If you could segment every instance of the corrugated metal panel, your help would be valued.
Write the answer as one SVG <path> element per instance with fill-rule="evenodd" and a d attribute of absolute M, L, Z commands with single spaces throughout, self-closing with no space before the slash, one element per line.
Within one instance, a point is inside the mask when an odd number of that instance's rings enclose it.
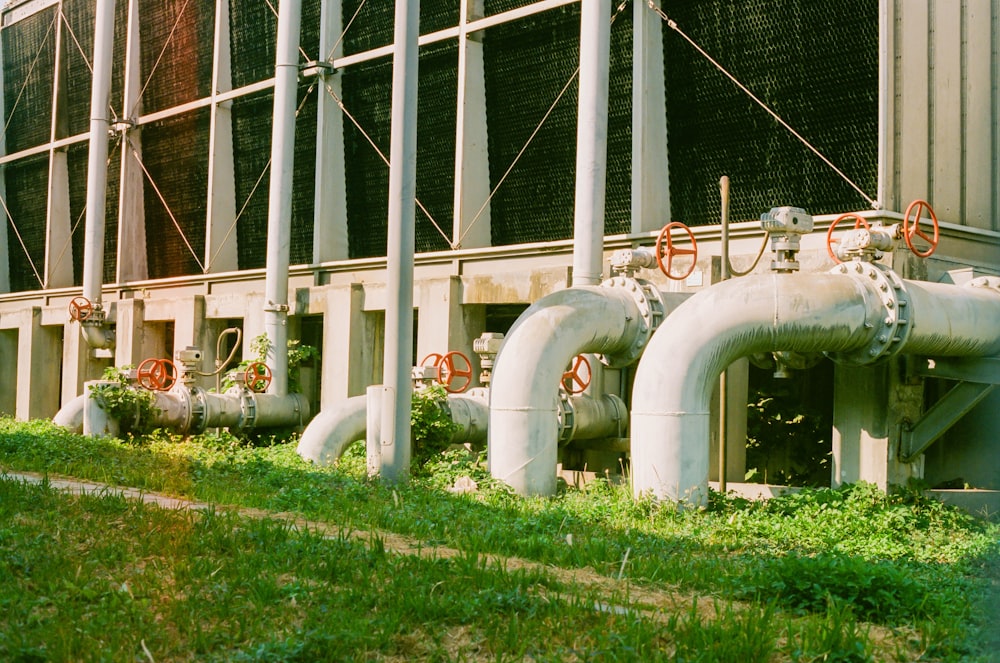
<path fill-rule="evenodd" d="M 998 132 L 1000 104 L 996 74 L 1000 68 L 997 50 L 1000 6 L 992 0 L 896 0 L 887 7 L 893 12 L 894 90 L 889 115 L 894 141 L 889 171 L 895 179 L 887 188 L 894 196 L 887 206 L 899 210 L 915 197 L 929 200 L 942 220 L 988 230 L 1000 230 L 997 184 L 1000 179 Z"/>

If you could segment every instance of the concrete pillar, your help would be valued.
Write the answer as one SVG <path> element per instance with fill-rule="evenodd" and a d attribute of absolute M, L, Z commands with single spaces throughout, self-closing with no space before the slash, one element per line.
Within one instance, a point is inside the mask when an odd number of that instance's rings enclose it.
<path fill-rule="evenodd" d="M 909 477 L 922 477 L 924 460 L 922 455 L 915 463 L 905 464 L 898 460 L 899 427 L 903 418 L 915 419 L 919 414 L 923 388 L 904 384 L 899 378 L 898 360 L 894 359 L 887 363 L 874 366 L 856 367 L 837 364 L 834 371 L 833 456 L 831 487 L 865 480 L 884 490 L 891 485 L 904 485 Z"/>
<path fill-rule="evenodd" d="M 159 357 L 162 353 L 152 352 L 157 348 L 162 349 L 162 335 L 158 335 L 159 343 L 154 345 L 147 342 L 147 331 L 152 335 L 156 335 L 152 326 L 146 327 L 145 322 L 145 301 L 140 299 L 124 299 L 116 303 L 117 316 L 115 358 L 115 365 L 119 367 L 130 366 L 136 366 L 147 358 L 155 356 Z"/>
<path fill-rule="evenodd" d="M 0 293 L 10 292 L 9 256 L 9 248 L 7 226 L 8 222 L 6 212 L 7 200 L 5 182 L 5 167 L 0 163 L 0 199 L 3 203 L 0 207 L 0 255 L 2 259 L 0 267 Z M 4 96 L 3 85 L 0 85 L 0 117 L 7 117 L 8 113 Z M 0 157 L 7 155 L 6 144 L 6 132 L 2 131 L 0 135 Z M 4 71 L 3 58 L 3 40 L 5 36 L 0 32 L 0 72 Z"/>
<path fill-rule="evenodd" d="M 633 95 L 632 118 L 632 198 L 631 202 L 632 232 L 636 233 L 659 229 L 671 219 L 670 207 L 665 106 L 664 57 L 661 19 L 647 8 L 647 2 L 633 2 Z M 654 0 L 658 6 L 661 0 Z"/>
<path fill-rule="evenodd" d="M 478 248 L 491 246 L 490 208 L 487 202 L 490 192 L 484 62 L 482 33 L 468 33 L 465 28 L 467 23 L 484 15 L 484 0 L 462 0 L 460 7 L 457 105 L 456 128 L 455 187 L 453 229 L 453 242 L 462 248 Z"/>
<path fill-rule="evenodd" d="M 41 307 L 31 307 L 29 315 L 26 315 L 19 330 L 17 361 L 16 359 L 18 385 L 17 394 L 16 415 L 18 419 L 51 418 L 58 411 L 60 403 L 59 382 L 60 367 L 52 358 L 59 356 L 60 348 L 59 328 L 43 327 L 41 323 Z"/>
<path fill-rule="evenodd" d="M 3 387 L 0 391 L 0 415 L 15 415 L 17 407 L 17 396 L 20 385 L 18 383 L 18 329 L 0 329 L 0 383 Z"/>
<path fill-rule="evenodd" d="M 744 482 L 746 472 L 746 445 L 749 362 L 744 358 L 732 363 L 727 370 L 727 394 L 726 477 L 727 482 Z M 713 398 L 710 416 L 710 447 L 709 464 L 711 481 L 719 481 L 719 454 L 720 400 L 717 387 L 716 394 Z"/>
<path fill-rule="evenodd" d="M 323 346 L 321 350 L 322 372 L 321 406 L 325 409 L 350 397 L 364 394 L 374 372 L 375 350 L 369 318 L 364 312 L 364 287 L 360 284 L 352 284 L 347 287 L 332 288 L 325 293 L 327 297 L 323 330 Z"/>
<path fill-rule="evenodd" d="M 70 210 L 67 153 L 65 148 L 49 150 L 49 169 L 44 273 L 43 278 L 47 288 L 69 287 L 73 286 L 73 266 L 70 246 L 72 223 Z M 55 31 L 55 64 L 52 83 L 53 95 L 51 110 L 50 141 L 55 141 L 66 136 L 68 132 L 65 73 L 63 22 L 57 21 Z"/>
<path fill-rule="evenodd" d="M 473 307 L 468 318 L 462 303 L 462 284 L 460 276 L 452 276 L 447 278 L 423 282 L 416 292 L 416 304 L 418 309 L 417 324 L 417 361 L 431 353 L 444 354 L 455 349 L 468 357 L 472 365 L 473 381 L 472 386 L 477 386 L 480 369 L 478 358 L 472 351 L 472 342 L 486 323 L 477 316 L 485 316 L 484 307 Z"/>
<path fill-rule="evenodd" d="M 65 404 L 77 396 L 83 393 L 83 386 L 86 381 L 99 378 L 103 369 L 103 363 L 96 360 L 82 336 L 79 322 L 66 322 L 63 327 L 61 403 Z"/>
<path fill-rule="evenodd" d="M 342 98 L 342 72 L 320 69 L 318 73 L 321 89 L 318 96 L 317 117 L 316 171 L 313 253 L 313 262 L 318 263 L 349 258 L 349 246 L 347 220 L 343 114 L 333 95 Z M 342 0 L 321 0 L 320 57 L 331 63 L 343 54 L 342 38 Z"/>

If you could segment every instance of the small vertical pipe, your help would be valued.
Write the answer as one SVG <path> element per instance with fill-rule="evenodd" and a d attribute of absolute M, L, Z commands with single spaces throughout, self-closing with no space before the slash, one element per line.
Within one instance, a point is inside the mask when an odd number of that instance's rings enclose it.
<path fill-rule="evenodd" d="M 719 383 L 720 404 L 719 427 L 719 492 L 725 494 L 727 490 L 727 413 L 728 404 L 727 389 L 727 369 L 720 374 Z M 723 175 L 720 179 L 720 187 L 721 209 L 720 213 L 721 233 L 721 269 L 720 280 L 724 281 L 730 279 L 729 236 L 729 214 L 730 184 L 728 176 Z"/>
<path fill-rule="evenodd" d="M 602 280 L 608 120 L 611 0 L 583 0 L 581 12 L 580 59 L 574 233 L 573 285 L 597 285 Z"/>
<path fill-rule="evenodd" d="M 115 8 L 115 0 L 96 0 L 90 128 L 83 270 L 83 295 L 97 307 L 101 304 L 104 258 L 107 171 L 110 90 L 111 86 Z"/>
<path fill-rule="evenodd" d="M 301 0 L 283 0 L 279 5 L 275 70 L 272 141 L 268 208 L 267 261 L 265 279 L 264 328 L 270 343 L 266 362 L 271 366 L 273 377 L 268 392 L 280 396 L 288 395 L 288 273 L 290 249 L 295 122 L 298 73 L 298 51 L 301 17 Z"/>
<path fill-rule="evenodd" d="M 408 475 L 411 455 L 410 426 L 412 385 L 411 376 L 413 345 L 413 274 L 416 166 L 419 0 L 400 0 L 395 6 L 395 40 L 393 66 L 388 214 L 387 261 L 387 289 L 396 296 L 388 299 L 386 310 L 386 340 L 384 358 L 381 440 L 381 478 L 389 483 L 404 480 Z"/>

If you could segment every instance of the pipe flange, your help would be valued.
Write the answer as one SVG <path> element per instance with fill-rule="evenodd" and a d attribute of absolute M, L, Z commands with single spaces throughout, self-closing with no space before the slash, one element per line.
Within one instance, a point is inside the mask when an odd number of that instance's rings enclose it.
<path fill-rule="evenodd" d="M 188 389 L 190 405 L 189 417 L 190 421 L 189 430 L 195 434 L 200 434 L 205 430 L 207 422 L 206 419 L 207 401 L 206 392 L 200 387 L 195 386 Z"/>
<path fill-rule="evenodd" d="M 890 269 L 878 263 L 872 263 L 859 260 L 853 260 L 839 265 L 829 273 L 848 275 L 865 283 L 868 289 L 876 294 L 883 310 L 882 320 L 874 324 L 866 322 L 866 326 L 875 330 L 868 345 L 855 351 L 839 353 L 824 353 L 832 359 L 840 363 L 855 365 L 869 365 L 892 356 L 902 347 L 911 329 L 908 318 L 908 308 L 909 300 L 902 278 Z"/>
<path fill-rule="evenodd" d="M 638 332 L 631 346 L 620 353 L 599 355 L 600 362 L 611 368 L 620 368 L 634 363 L 641 356 L 653 333 L 665 317 L 665 308 L 660 291 L 653 283 L 644 280 L 626 276 L 616 276 L 603 282 L 600 286 L 625 290 L 635 301 L 640 317 L 638 321 Z"/>
<path fill-rule="evenodd" d="M 560 390 L 556 413 L 559 432 L 558 443 L 561 447 L 567 444 L 573 439 L 576 429 L 575 412 L 571 401 L 568 394 L 564 391 Z"/>
<path fill-rule="evenodd" d="M 966 287 L 975 287 L 991 289 L 1000 294 L 1000 276 L 981 276 L 983 277 L 978 277 L 971 280 L 966 284 Z"/>
<path fill-rule="evenodd" d="M 249 431 L 253 429 L 255 425 L 257 413 L 256 395 L 248 389 L 244 388 L 241 393 L 240 405 L 241 411 L 241 418 L 239 428 L 242 431 Z"/>

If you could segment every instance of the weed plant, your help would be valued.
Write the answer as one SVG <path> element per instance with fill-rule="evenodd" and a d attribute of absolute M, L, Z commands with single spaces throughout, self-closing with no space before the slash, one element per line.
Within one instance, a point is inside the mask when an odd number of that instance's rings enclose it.
<path fill-rule="evenodd" d="M 910 491 L 884 495 L 867 484 L 807 491 L 758 503 L 715 494 L 708 509 L 684 511 L 632 498 L 627 488 L 602 481 L 546 499 L 522 499 L 492 481 L 476 453 L 450 450 L 431 458 L 407 485 L 390 486 L 366 479 L 363 444 L 353 445 L 336 468 L 320 468 L 298 458 L 292 442 L 252 448 L 227 435 L 179 439 L 160 433 L 126 442 L 73 435 L 46 423 L 0 419 L 0 468 L 95 480 L 219 504 L 286 513 L 347 532 L 368 532 L 360 540 L 232 514 L 163 511 L 114 496 L 72 497 L 10 481 L 0 481 L 0 658 L 42 660 L 143 658 L 143 641 L 156 660 L 342 660 L 394 658 L 433 660 L 624 660 L 743 661 L 989 660 L 978 647 L 976 609 L 986 586 L 982 567 L 996 552 L 999 528 Z M 459 496 L 445 490 L 463 475 L 477 481 L 480 490 Z M 412 548 L 388 550 L 380 536 L 406 536 Z"/>

